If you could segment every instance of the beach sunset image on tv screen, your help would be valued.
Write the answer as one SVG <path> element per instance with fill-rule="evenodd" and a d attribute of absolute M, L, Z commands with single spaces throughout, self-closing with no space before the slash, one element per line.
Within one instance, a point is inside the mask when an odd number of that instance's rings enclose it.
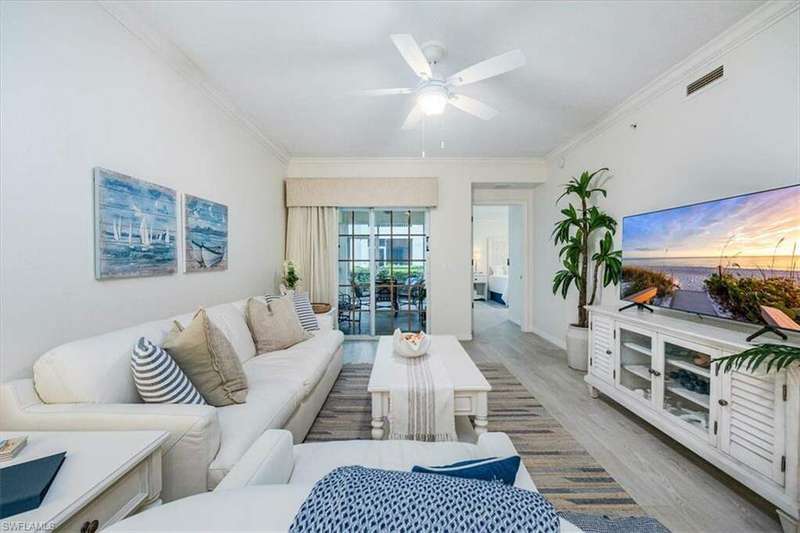
<path fill-rule="evenodd" d="M 625 300 L 695 313 L 800 331 L 800 185 L 627 217 L 623 221 L 623 270 L 620 296 Z"/>

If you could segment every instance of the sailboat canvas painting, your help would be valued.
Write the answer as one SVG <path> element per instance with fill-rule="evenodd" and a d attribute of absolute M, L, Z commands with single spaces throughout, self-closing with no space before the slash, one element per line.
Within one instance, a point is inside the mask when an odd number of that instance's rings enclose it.
<path fill-rule="evenodd" d="M 185 194 L 184 199 L 185 233 L 185 272 L 217 271 L 226 270 L 228 265 L 228 207 L 222 204 Z"/>
<path fill-rule="evenodd" d="M 95 231 L 95 276 L 99 280 L 174 274 L 177 270 L 177 248 L 176 239 L 177 221 L 176 192 L 171 189 L 98 167 L 94 169 Z"/>

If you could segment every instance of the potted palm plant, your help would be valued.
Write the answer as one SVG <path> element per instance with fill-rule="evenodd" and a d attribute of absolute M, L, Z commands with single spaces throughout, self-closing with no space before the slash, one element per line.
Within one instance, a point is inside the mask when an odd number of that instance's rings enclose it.
<path fill-rule="evenodd" d="M 587 305 L 594 305 L 602 273 L 602 287 L 619 283 L 622 269 L 621 251 L 613 249 L 613 239 L 617 226 L 616 220 L 591 203 L 596 195 L 607 196 L 607 191 L 597 186 L 597 181 L 608 169 L 602 168 L 593 172 L 584 171 L 579 178 L 572 177 L 564 187 L 564 191 L 556 201 L 556 205 L 565 197 L 574 198 L 578 207 L 571 202 L 561 212 L 564 218 L 556 223 L 552 235 L 555 245 L 561 247 L 558 254 L 563 266 L 553 277 L 553 294 L 560 293 L 565 300 L 573 284 L 578 292 L 578 321 L 568 326 L 567 340 L 568 363 L 571 368 L 585 371 L 587 367 L 588 349 L 588 314 Z"/>

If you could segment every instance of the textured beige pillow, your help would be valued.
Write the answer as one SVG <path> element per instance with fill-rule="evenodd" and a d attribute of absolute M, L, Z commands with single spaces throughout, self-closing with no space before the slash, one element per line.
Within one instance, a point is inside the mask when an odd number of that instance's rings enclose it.
<path fill-rule="evenodd" d="M 254 298 L 249 299 L 247 305 L 247 321 L 254 339 L 257 353 L 260 354 L 288 348 L 311 337 L 303 328 L 296 314 L 293 298 L 289 296 L 273 300 L 268 303 Z"/>
<path fill-rule="evenodd" d="M 209 404 L 215 406 L 245 403 L 248 390 L 247 380 L 240 362 L 231 344 L 221 331 L 209 319 L 204 309 L 200 309 L 185 329 L 175 322 L 172 330 L 163 344 L 163 348 L 167 351 Z"/>

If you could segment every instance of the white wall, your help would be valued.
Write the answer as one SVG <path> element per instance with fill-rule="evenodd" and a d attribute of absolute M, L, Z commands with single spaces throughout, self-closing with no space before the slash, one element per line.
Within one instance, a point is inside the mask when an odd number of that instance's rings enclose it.
<path fill-rule="evenodd" d="M 34 358 L 53 346 L 75 339 L 241 297 L 274 288 L 275 272 L 283 256 L 284 220 L 282 185 L 284 166 L 252 134 L 218 107 L 195 85 L 179 75 L 95 2 L 29 3 L 2 2 L 2 93 L 0 104 L 2 114 L 0 227 L 2 272 L 0 368 L 3 380 L 28 375 Z M 98 282 L 93 275 L 92 167 L 101 166 L 229 205 L 230 260 L 227 272 Z"/>
<path fill-rule="evenodd" d="M 429 305 L 432 333 L 456 335 L 460 339 L 471 339 L 471 243 L 470 220 L 473 183 L 497 183 L 530 184 L 543 182 L 546 168 L 542 159 L 437 159 L 371 158 L 363 159 L 341 158 L 294 158 L 289 162 L 288 177 L 439 177 L 439 205 L 430 212 L 430 278 Z"/>
<path fill-rule="evenodd" d="M 563 343 L 567 324 L 576 320 L 576 297 L 574 291 L 566 302 L 550 292 L 552 275 L 559 266 L 550 233 L 559 213 L 554 203 L 565 180 L 583 170 L 610 166 L 614 178 L 607 183 L 609 198 L 599 203 L 620 221 L 626 215 L 765 189 L 800 182 L 800 16 L 796 9 L 775 23 L 765 23 L 763 31 L 753 36 L 741 27 L 702 52 L 711 58 L 700 68 L 687 73 L 664 91 L 656 86 L 647 100 L 636 104 L 563 153 L 554 153 L 548 160 L 548 181 L 535 191 L 535 285 L 538 294 L 534 310 L 535 331 L 556 342 Z M 685 97 L 685 84 L 721 64 L 725 67 L 725 80 L 690 97 Z M 611 287 L 602 294 L 606 305 L 617 301 L 617 287 Z M 742 43 L 730 50 L 732 40 Z M 566 166 L 559 168 L 562 156 Z"/>

